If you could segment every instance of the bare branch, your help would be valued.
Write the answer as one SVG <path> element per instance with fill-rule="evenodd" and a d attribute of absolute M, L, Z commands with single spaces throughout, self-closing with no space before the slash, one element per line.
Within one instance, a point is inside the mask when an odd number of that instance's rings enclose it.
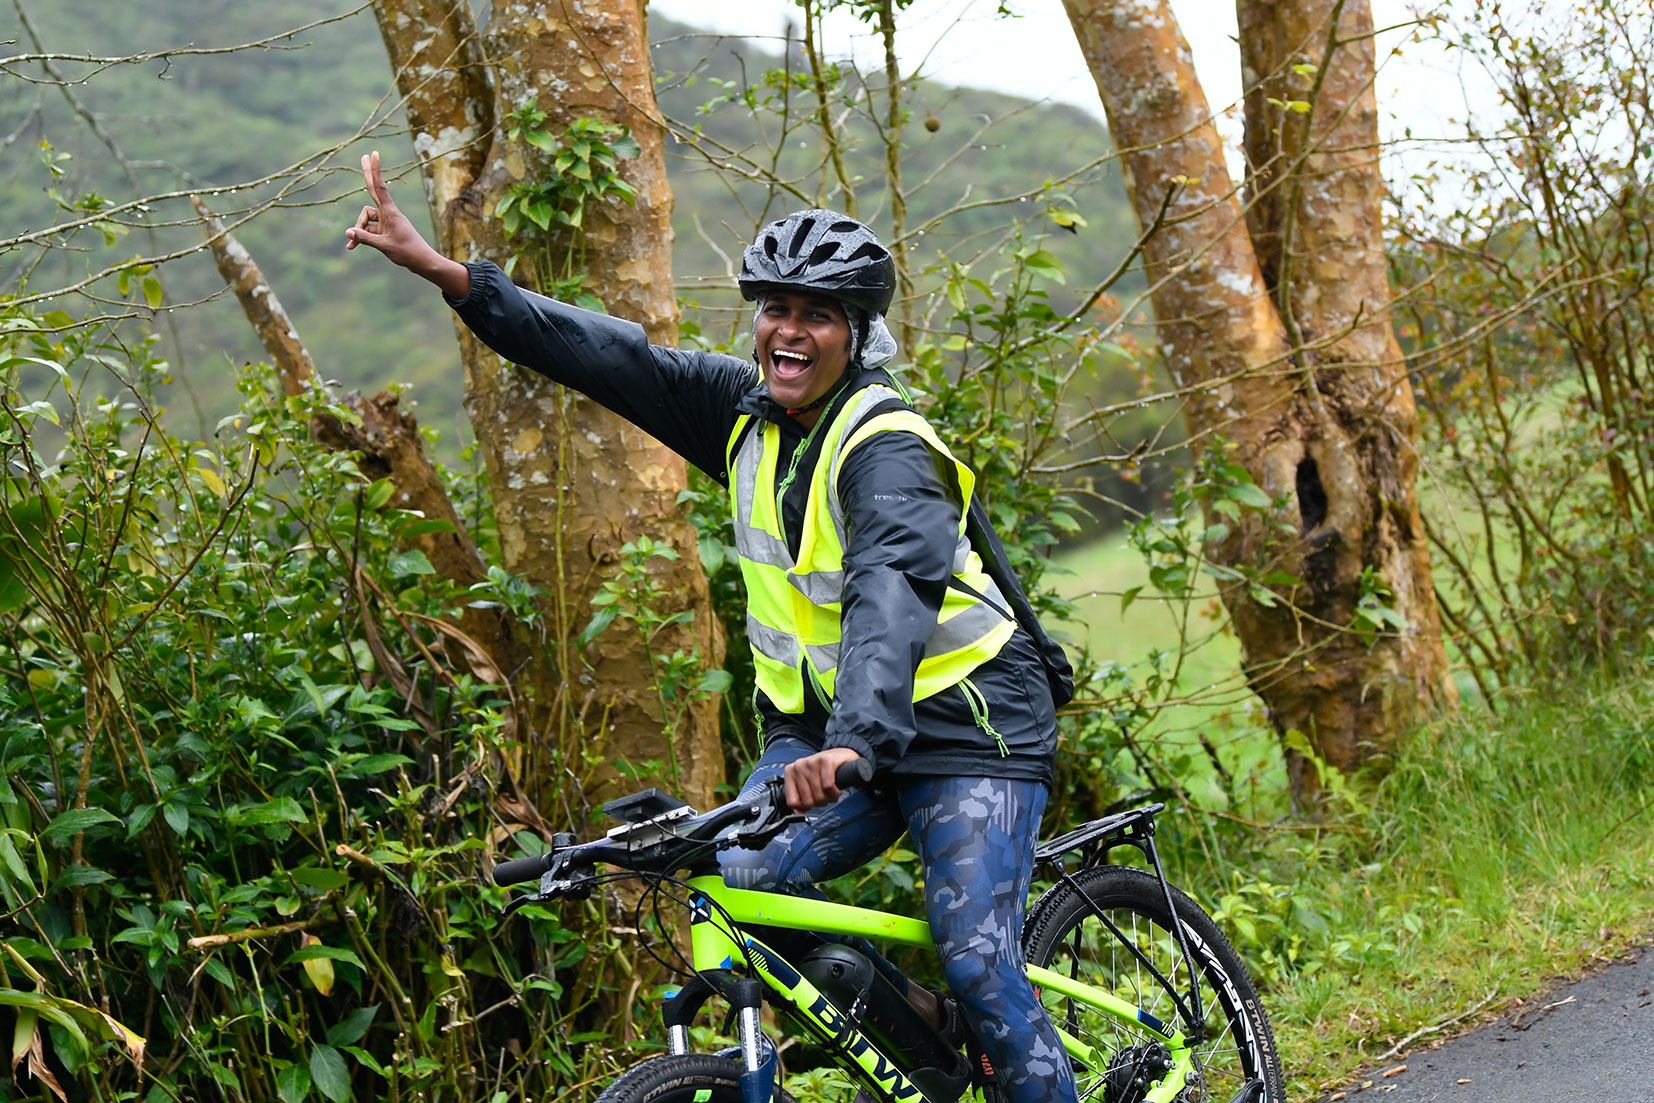
<path fill-rule="evenodd" d="M 350 18 L 371 6 L 370 2 L 364 2 L 347 12 L 318 19 L 296 28 L 250 42 L 224 47 L 182 47 L 122 56 L 108 56 L 47 52 L 23 53 L 0 58 L 0 70 L 30 82 L 44 84 L 83 84 L 97 74 L 115 66 L 138 64 L 159 60 L 170 63 L 173 58 L 188 56 L 222 55 L 257 49 L 267 50 L 295 50 L 305 48 L 306 44 L 282 43 L 282 41 L 308 30 Z M 62 62 L 88 64 L 96 67 L 90 72 L 74 80 L 47 79 L 43 80 L 12 71 L 15 66 L 41 62 Z"/>

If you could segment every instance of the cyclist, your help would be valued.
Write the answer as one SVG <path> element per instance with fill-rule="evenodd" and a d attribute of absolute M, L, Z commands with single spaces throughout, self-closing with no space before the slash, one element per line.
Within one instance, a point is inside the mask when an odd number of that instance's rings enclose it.
<path fill-rule="evenodd" d="M 1056 727 L 1052 692 L 1037 644 L 1017 621 L 964 531 L 975 475 L 955 458 L 883 369 L 897 351 L 883 318 L 896 286 L 893 257 L 866 226 L 828 210 L 803 210 L 766 226 L 745 251 L 738 285 L 755 307 L 753 360 L 648 344 L 641 326 L 519 290 L 494 263 L 456 263 L 430 247 L 393 203 L 374 154 L 362 160 L 371 203 L 347 232 L 348 248 L 366 244 L 436 285 L 467 326 L 501 356 L 578 390 L 636 424 L 730 489 L 757 680 L 756 706 L 767 742 L 745 793 L 780 773 L 790 805 L 813 814 L 762 851 L 724 851 L 724 876 L 732 885 L 800 892 L 866 863 L 908 832 L 923 863 L 927 914 L 948 986 L 1007 1097 L 1017 1103 L 1076 1099 L 1069 1062 L 1023 971 L 1020 938 L 1034 844 L 1052 776 Z M 840 793 L 834 770 L 858 757 L 872 761 L 881 787 Z M 908 998 L 939 1025 L 948 1004 L 914 984 Z"/>

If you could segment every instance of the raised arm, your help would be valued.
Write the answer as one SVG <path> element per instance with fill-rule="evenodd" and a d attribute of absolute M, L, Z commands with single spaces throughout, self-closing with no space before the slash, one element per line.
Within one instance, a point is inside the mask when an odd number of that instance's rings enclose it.
<path fill-rule="evenodd" d="M 451 300 L 465 299 L 470 289 L 470 274 L 464 265 L 444 256 L 425 241 L 411 222 L 394 203 L 383 178 L 378 150 L 362 158 L 362 169 L 365 185 L 373 203 L 363 207 L 354 225 L 346 230 L 347 250 L 366 245 L 376 250 L 398 265 L 433 283 Z"/>

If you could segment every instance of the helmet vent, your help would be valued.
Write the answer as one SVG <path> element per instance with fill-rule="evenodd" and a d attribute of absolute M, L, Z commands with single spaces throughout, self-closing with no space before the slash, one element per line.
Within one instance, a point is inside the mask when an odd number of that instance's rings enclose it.
<path fill-rule="evenodd" d="M 842 220 L 833 224 L 830 228 L 830 232 L 835 233 L 848 234 L 867 229 L 859 223 L 851 220 Z"/>
<path fill-rule="evenodd" d="M 869 241 L 864 243 L 845 259 L 846 264 L 865 258 L 879 258 L 887 255 L 886 250 L 876 242 Z"/>
<path fill-rule="evenodd" d="M 815 221 L 811 219 L 801 219 L 787 251 L 789 256 L 795 257 L 799 254 L 815 225 Z"/>
<path fill-rule="evenodd" d="M 817 246 L 806 263 L 812 266 L 822 263 L 833 258 L 839 249 L 835 242 L 826 242 Z"/>

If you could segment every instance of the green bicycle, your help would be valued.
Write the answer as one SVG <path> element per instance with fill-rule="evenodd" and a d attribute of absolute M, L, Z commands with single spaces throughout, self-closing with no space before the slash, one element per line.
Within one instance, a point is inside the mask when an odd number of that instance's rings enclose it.
<path fill-rule="evenodd" d="M 758 800 L 732 802 L 704 814 L 652 789 L 609 803 L 603 810 L 622 823 L 602 838 L 579 844 L 571 834 L 557 834 L 545 855 L 500 863 L 492 875 L 501 886 L 539 880 L 538 890 L 507 906 L 585 896 L 608 880 L 640 878 L 661 898 L 689 908 L 692 976 L 662 1007 L 669 1053 L 644 1061 L 616 1078 L 597 1103 L 766 1103 L 777 1096 L 778 1050 L 761 1029 L 760 1006 L 766 1001 L 879 1100 L 894 1103 L 953 1103 L 972 1090 L 986 1101 L 999 1098 L 995 1086 L 961 1050 L 927 1022 L 862 953 L 823 936 L 856 937 L 914 947 L 931 946 L 929 926 L 921 920 L 818 900 L 727 887 L 716 870 L 715 851 L 728 845 L 759 849 L 799 818 L 786 807 L 778 779 Z M 1112 1103 L 1279 1103 L 1283 1098 L 1279 1063 L 1268 1019 L 1241 961 L 1211 917 L 1165 879 L 1154 844 L 1155 804 L 1095 820 L 1038 846 L 1036 856 L 1055 880 L 1030 908 L 1023 943 L 1030 976 L 1071 1059 L 1081 1099 Z M 737 1015 L 739 1045 L 713 1054 L 690 1053 L 688 1026 L 711 998 L 720 996 Z M 1144 853 L 1151 870 L 1107 864 L 1109 852 L 1125 845 Z M 865 782 L 865 762 L 840 768 L 839 788 Z"/>

